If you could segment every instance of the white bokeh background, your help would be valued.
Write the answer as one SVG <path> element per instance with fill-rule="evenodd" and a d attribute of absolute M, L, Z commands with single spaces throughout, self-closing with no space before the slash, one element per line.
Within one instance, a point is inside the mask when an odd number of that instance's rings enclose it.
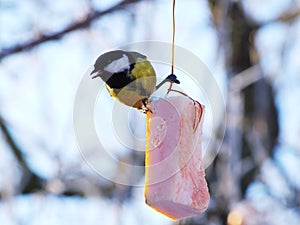
<path fill-rule="evenodd" d="M 106 199 L 98 195 L 86 197 L 63 197 L 55 194 L 60 192 L 59 180 L 63 177 L 92 177 L 100 183 L 106 182 L 91 170 L 82 159 L 75 140 L 72 121 L 74 99 L 79 82 L 100 53 L 128 43 L 151 40 L 171 42 L 171 1 L 143 1 L 130 7 L 126 10 L 106 15 L 97 20 L 88 28 L 73 32 L 57 40 L 47 42 L 30 50 L 3 58 L 0 62 L 0 114 L 4 119 L 34 173 L 46 181 L 47 192 L 25 195 L 16 195 L 22 173 L 3 136 L 0 131 L 0 224 L 99 224 L 122 224 L 126 225 L 145 224 L 172 224 L 172 221 L 157 213 L 145 205 L 142 188 L 134 188 L 132 199 L 121 206 L 112 200 Z M 261 57 L 259 62 L 264 74 L 274 87 L 276 98 L 276 106 L 279 112 L 280 138 L 273 160 L 265 162 L 262 171 L 262 179 L 270 181 L 263 183 L 259 181 L 252 184 L 247 194 L 249 200 L 257 204 L 267 197 L 269 191 L 288 199 L 291 191 L 286 187 L 274 164 L 281 167 L 293 188 L 300 190 L 300 181 L 298 173 L 300 169 L 300 109 L 299 105 L 300 93 L 300 61 L 298 56 L 300 52 L 300 19 L 295 20 L 292 24 L 272 21 L 293 5 L 299 10 L 300 1 L 278 0 L 259 1 L 243 0 L 244 9 L 252 20 L 266 23 L 255 35 L 255 44 Z M 0 50 L 53 31 L 62 29 L 67 25 L 84 17 L 91 7 L 100 10 L 108 8 L 120 1 L 74 0 L 53 1 L 47 0 L 33 1 L 0 0 Z M 219 48 L 217 33 L 212 23 L 208 3 L 203 0 L 176 1 L 176 44 L 191 51 L 203 61 L 215 77 L 226 99 L 227 76 L 222 53 Z M 285 209 L 278 207 L 272 224 L 300 224 L 300 216 L 299 209 Z M 110 109 L 114 101 L 107 96 L 101 104 L 102 110 Z M 107 164 L 107 171 L 116 171 Z M 265 202 L 264 208 L 275 202 Z M 121 151 L 115 149 L 116 154 L 125 154 Z M 106 164 L 98 159 L 101 164 Z"/>

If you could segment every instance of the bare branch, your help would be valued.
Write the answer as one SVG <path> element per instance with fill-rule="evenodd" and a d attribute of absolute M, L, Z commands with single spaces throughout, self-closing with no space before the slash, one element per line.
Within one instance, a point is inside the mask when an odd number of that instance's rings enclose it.
<path fill-rule="evenodd" d="M 300 10 L 298 9 L 295 10 L 295 8 L 292 8 L 290 9 L 286 12 L 281 15 L 278 20 L 279 20 L 283 22 L 291 22 L 297 19 L 300 15 Z"/>
<path fill-rule="evenodd" d="M 229 79 L 229 84 L 231 91 L 237 92 L 235 91 L 240 91 L 252 84 L 261 79 L 262 77 L 259 65 L 253 65 L 247 69 L 235 75 Z"/>
<path fill-rule="evenodd" d="M 43 34 L 36 39 L 8 48 L 4 48 L 0 53 L 0 60 L 10 55 L 18 53 L 23 51 L 28 50 L 40 44 L 50 41 L 59 39 L 65 35 L 73 31 L 88 27 L 92 22 L 100 17 L 105 15 L 122 9 L 129 4 L 138 2 L 141 0 L 125 0 L 108 9 L 101 11 L 93 11 L 86 16 L 84 20 L 71 24 L 62 30 L 60 31 L 55 32 L 49 35 L 45 34 Z"/>
<path fill-rule="evenodd" d="M 2 132 L 5 139 L 7 143 L 11 149 L 14 155 L 17 160 L 21 165 L 22 167 L 26 167 L 26 165 L 23 160 L 22 152 L 18 145 L 17 145 L 9 131 L 9 130 L 4 120 L 0 114 L 0 129 Z"/>
<path fill-rule="evenodd" d="M 43 180 L 35 175 L 28 166 L 23 154 L 22 150 L 18 145 L 11 134 L 4 120 L 0 114 L 0 129 L 6 141 L 6 142 L 12 151 L 13 154 L 21 167 L 23 172 L 22 183 L 21 183 L 19 191 L 22 193 L 26 193 L 31 192 L 37 189 L 40 189 L 42 185 L 43 181 Z"/>

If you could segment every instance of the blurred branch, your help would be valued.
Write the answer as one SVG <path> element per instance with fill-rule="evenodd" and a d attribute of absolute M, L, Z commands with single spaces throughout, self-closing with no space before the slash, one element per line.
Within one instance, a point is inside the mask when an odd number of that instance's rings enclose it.
<path fill-rule="evenodd" d="M 212 19 L 213 23 L 217 29 L 223 26 L 225 21 L 225 17 L 227 16 L 229 4 L 229 0 L 208 0 L 209 5 L 212 15 Z"/>
<path fill-rule="evenodd" d="M 262 78 L 259 65 L 253 65 L 247 69 L 235 75 L 229 79 L 229 84 L 230 90 L 234 92 L 243 90 L 245 88 L 254 83 Z"/>
<path fill-rule="evenodd" d="M 20 190 L 18 190 L 22 193 L 26 193 L 31 192 L 34 190 L 41 189 L 41 188 L 43 181 L 33 173 L 32 172 L 28 166 L 25 160 L 24 156 L 20 147 L 18 146 L 10 132 L 2 116 L 0 114 L 0 130 L 1 130 L 6 141 L 12 151 L 12 152 L 19 164 L 22 168 L 23 175 L 22 179 L 22 183 L 20 185 Z"/>
<path fill-rule="evenodd" d="M 22 152 L 18 145 L 15 142 L 11 134 L 10 133 L 8 128 L 4 120 L 0 114 L 0 128 L 8 145 L 9 145 L 15 157 L 21 166 L 28 170 L 27 166 L 24 160 L 23 159 Z"/>
<path fill-rule="evenodd" d="M 293 21 L 298 19 L 300 15 L 300 10 L 296 5 L 296 8 L 294 4 L 291 4 L 291 7 L 286 10 L 277 17 L 263 22 L 258 23 L 258 22 L 251 21 L 252 25 L 254 25 L 258 27 L 271 23 L 276 22 L 282 22 L 289 23 L 293 22 Z"/>
<path fill-rule="evenodd" d="M 36 46 L 46 42 L 59 39 L 65 35 L 71 32 L 90 26 L 91 23 L 100 17 L 105 15 L 122 9 L 129 4 L 138 2 L 141 0 L 124 0 L 119 3 L 113 6 L 112 7 L 102 11 L 93 11 L 88 14 L 84 20 L 71 24 L 62 30 L 53 33 L 49 35 L 45 34 L 40 35 L 37 39 L 33 40 L 14 46 L 5 49 L 5 47 L 0 53 L 0 60 L 10 55 L 18 53 L 23 51 L 28 50 Z"/>
<path fill-rule="evenodd" d="M 298 8 L 297 10 L 293 9 L 289 9 L 287 12 L 283 13 L 284 14 L 280 16 L 278 20 L 284 22 L 292 22 L 294 20 L 299 18 L 300 14 L 300 10 Z"/>
<path fill-rule="evenodd" d="M 294 20 L 299 18 L 300 14 L 300 10 L 292 12 L 291 13 L 287 13 L 279 17 L 279 20 L 283 22 L 290 22 Z"/>

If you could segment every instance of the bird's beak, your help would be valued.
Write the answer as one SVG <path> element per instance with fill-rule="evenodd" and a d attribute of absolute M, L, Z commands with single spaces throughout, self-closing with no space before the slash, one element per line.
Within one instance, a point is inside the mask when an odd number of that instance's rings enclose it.
<path fill-rule="evenodd" d="M 96 68 L 89 74 L 92 76 L 92 80 L 93 79 L 97 77 L 101 77 L 102 71 L 100 70 L 96 70 Z"/>

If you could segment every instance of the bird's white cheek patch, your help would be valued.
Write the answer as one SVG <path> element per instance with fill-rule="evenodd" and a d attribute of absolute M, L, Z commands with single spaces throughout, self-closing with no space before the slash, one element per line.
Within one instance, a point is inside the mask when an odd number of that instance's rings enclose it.
<path fill-rule="evenodd" d="M 120 59 L 115 60 L 105 67 L 104 68 L 105 71 L 112 73 L 119 72 L 126 69 L 129 69 L 129 61 L 128 57 L 124 54 L 123 55 Z"/>

